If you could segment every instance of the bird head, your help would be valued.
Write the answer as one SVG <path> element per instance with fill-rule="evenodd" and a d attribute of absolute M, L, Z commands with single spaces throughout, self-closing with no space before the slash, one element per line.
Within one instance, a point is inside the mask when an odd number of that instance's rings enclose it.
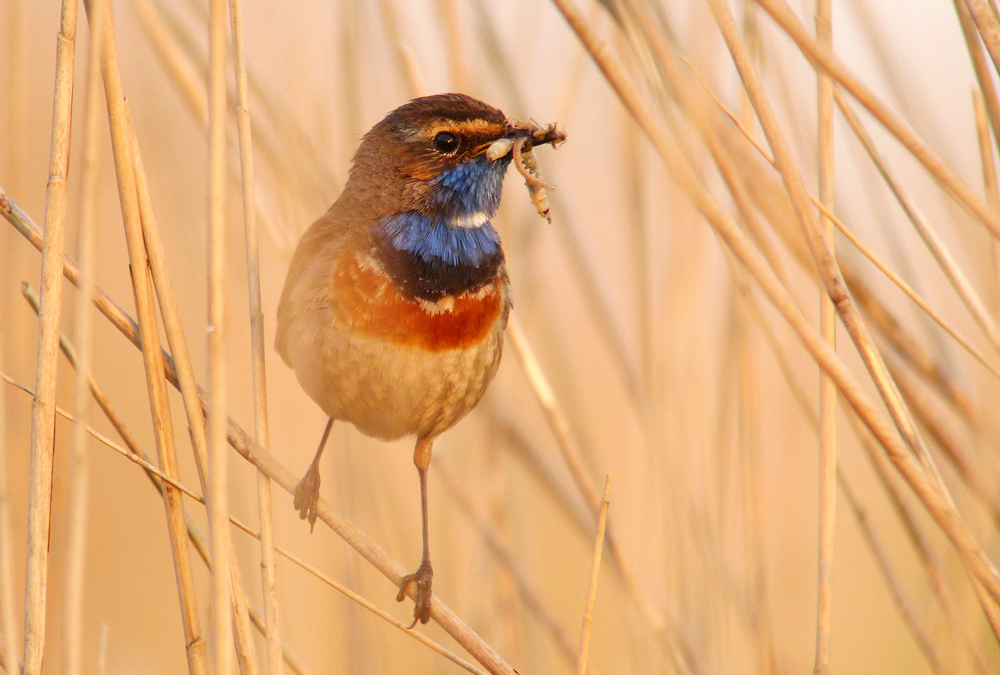
<path fill-rule="evenodd" d="M 391 112 L 365 135 L 355 157 L 350 179 L 345 192 L 355 192 L 362 196 L 366 204 L 377 209 L 376 218 L 407 211 L 416 211 L 435 220 L 452 221 L 455 226 L 473 227 L 483 223 L 495 214 L 500 202 L 503 179 L 511 160 L 511 152 L 487 154 L 488 150 L 499 140 L 529 135 L 535 127 L 512 124 L 500 110 L 463 94 L 450 93 L 417 98 Z"/>

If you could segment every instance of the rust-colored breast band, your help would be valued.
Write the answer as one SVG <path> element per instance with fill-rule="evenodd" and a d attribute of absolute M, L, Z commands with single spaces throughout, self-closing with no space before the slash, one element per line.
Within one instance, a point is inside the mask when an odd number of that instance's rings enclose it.
<path fill-rule="evenodd" d="M 369 266 L 361 265 L 351 251 L 345 249 L 338 258 L 331 284 L 330 305 L 335 314 L 353 330 L 391 342 L 410 345 L 432 351 L 469 348 L 476 345 L 488 337 L 502 310 L 502 283 L 499 276 L 475 292 L 454 296 L 447 296 L 435 304 L 402 295 L 397 287 L 383 274 Z"/>

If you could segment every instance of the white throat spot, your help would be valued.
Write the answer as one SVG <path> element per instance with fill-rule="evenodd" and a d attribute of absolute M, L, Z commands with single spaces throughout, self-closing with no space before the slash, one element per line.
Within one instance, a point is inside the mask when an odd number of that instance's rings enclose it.
<path fill-rule="evenodd" d="M 470 214 L 454 217 L 449 223 L 450 227 L 466 228 L 471 229 L 481 227 L 489 221 L 489 216 L 485 213 L 480 211 Z"/>

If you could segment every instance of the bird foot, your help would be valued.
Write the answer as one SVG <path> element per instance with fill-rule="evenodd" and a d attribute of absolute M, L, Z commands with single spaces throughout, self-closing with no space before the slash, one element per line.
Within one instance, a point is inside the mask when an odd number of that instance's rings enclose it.
<path fill-rule="evenodd" d="M 414 622 L 408 627 L 413 628 L 418 620 L 424 625 L 430 620 L 430 614 L 432 591 L 432 581 L 433 571 L 429 562 L 423 562 L 416 572 L 403 577 L 397 597 L 397 602 L 403 602 L 412 585 L 416 586 L 414 593 L 415 604 L 414 611 Z"/>
<path fill-rule="evenodd" d="M 317 465 L 312 463 L 306 473 L 295 489 L 293 505 L 298 510 L 301 519 L 308 519 L 310 526 L 310 532 L 312 532 L 317 518 L 317 508 L 319 496 L 320 477 Z"/>

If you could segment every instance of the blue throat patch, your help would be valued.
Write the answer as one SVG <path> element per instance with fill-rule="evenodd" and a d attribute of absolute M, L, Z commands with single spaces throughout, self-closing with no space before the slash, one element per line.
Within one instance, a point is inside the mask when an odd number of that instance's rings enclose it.
<path fill-rule="evenodd" d="M 455 295 L 474 290 L 491 281 L 503 267 L 504 261 L 499 236 L 489 221 L 499 207 L 503 178 L 510 160 L 506 158 L 490 162 L 480 157 L 443 171 L 429 182 L 433 189 L 423 212 L 411 210 L 382 218 L 379 224 L 380 235 L 379 254 L 388 276 L 408 295 L 434 301 L 445 295 Z M 475 227 L 464 227 L 452 223 L 467 221 L 471 218 L 485 218 L 483 223 Z"/>
<path fill-rule="evenodd" d="M 415 211 L 411 211 L 383 218 L 382 227 L 393 247 L 398 251 L 411 254 L 433 267 L 477 267 L 496 257 L 500 249 L 500 237 L 489 221 L 478 227 L 452 227 L 449 220 L 431 218 Z"/>
<path fill-rule="evenodd" d="M 438 208 L 443 219 L 448 220 L 477 213 L 484 213 L 491 217 L 495 213 L 500 203 L 503 179 L 511 159 L 510 155 L 491 162 L 483 155 L 448 169 L 429 181 L 429 184 L 438 188 L 431 198 L 433 205 Z"/>

